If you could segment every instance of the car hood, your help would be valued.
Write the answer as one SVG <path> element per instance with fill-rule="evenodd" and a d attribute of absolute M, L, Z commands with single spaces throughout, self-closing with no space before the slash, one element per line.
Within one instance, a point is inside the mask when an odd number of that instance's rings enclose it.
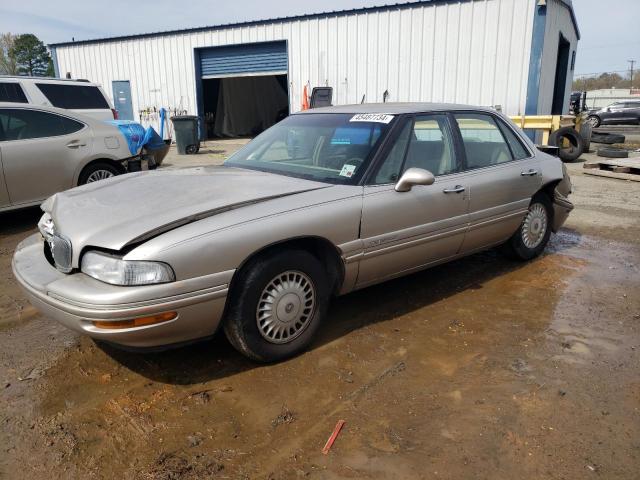
<path fill-rule="evenodd" d="M 71 240 L 74 252 L 74 264 L 78 260 L 77 256 L 86 245 L 113 250 L 118 250 L 130 244 L 135 244 L 174 228 L 219 213 L 264 201 L 331 186 L 323 183 L 255 171 L 226 167 L 201 167 L 187 169 L 132 173 L 89 184 L 54 195 L 43 203 L 42 209 L 51 215 L 57 231 Z"/>

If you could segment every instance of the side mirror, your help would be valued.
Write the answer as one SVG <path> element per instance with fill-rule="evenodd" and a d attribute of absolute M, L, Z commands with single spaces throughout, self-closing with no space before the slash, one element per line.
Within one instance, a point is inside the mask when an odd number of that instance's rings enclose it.
<path fill-rule="evenodd" d="M 418 168 L 410 168 L 404 172 L 404 173 L 395 185 L 395 191 L 400 192 L 406 192 L 411 190 L 414 185 L 431 185 L 435 182 L 435 178 L 433 174 L 426 170 Z"/>

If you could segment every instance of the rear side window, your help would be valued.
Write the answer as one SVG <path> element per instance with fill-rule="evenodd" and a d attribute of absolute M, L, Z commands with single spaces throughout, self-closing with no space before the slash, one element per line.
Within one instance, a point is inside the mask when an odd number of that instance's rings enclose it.
<path fill-rule="evenodd" d="M 460 130 L 464 144 L 468 169 L 479 168 L 505 163 L 513 160 L 511 152 L 498 126 L 490 115 L 470 113 L 455 114 L 456 120 Z"/>
<path fill-rule="evenodd" d="M 53 106 L 60 108 L 71 109 L 109 109 L 110 107 L 98 87 L 92 86 L 73 84 L 60 84 L 36 83 L 38 88 L 46 96 Z"/>
<path fill-rule="evenodd" d="M 0 82 L 0 101 L 4 102 L 25 103 L 29 103 L 19 83 Z"/>
<path fill-rule="evenodd" d="M 82 129 L 85 125 L 74 120 L 58 115 L 46 112 L 24 109 L 0 109 L 0 141 L 10 141 L 59 136 L 71 134 Z"/>
<path fill-rule="evenodd" d="M 511 149 L 513 156 L 516 160 L 524 159 L 532 156 L 524 146 L 522 142 L 512 130 L 503 121 L 498 121 L 500 127 Z"/>

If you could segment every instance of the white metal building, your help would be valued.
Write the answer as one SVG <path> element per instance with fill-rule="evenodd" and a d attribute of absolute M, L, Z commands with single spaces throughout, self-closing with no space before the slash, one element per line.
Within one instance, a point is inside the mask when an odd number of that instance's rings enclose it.
<path fill-rule="evenodd" d="M 508 114 L 546 114 L 567 112 L 577 45 L 580 36 L 571 0 L 423 0 L 409 3 L 198 28 L 56 44 L 51 46 L 57 75 L 88 79 L 102 84 L 123 117 L 139 120 L 160 107 L 199 115 L 208 127 L 203 135 L 247 135 L 249 126 L 258 131 L 276 121 L 278 116 L 301 109 L 304 85 L 333 87 L 333 104 L 392 101 L 429 101 L 501 106 Z"/>

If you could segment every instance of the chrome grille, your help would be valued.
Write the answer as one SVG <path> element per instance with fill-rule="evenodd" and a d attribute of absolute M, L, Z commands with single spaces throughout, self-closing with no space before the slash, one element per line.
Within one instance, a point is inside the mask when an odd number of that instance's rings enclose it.
<path fill-rule="evenodd" d="M 72 265 L 72 249 L 71 242 L 67 239 L 56 233 L 55 233 L 47 240 L 50 246 L 51 252 L 56 268 L 66 274 L 72 270 L 71 263 Z"/>

